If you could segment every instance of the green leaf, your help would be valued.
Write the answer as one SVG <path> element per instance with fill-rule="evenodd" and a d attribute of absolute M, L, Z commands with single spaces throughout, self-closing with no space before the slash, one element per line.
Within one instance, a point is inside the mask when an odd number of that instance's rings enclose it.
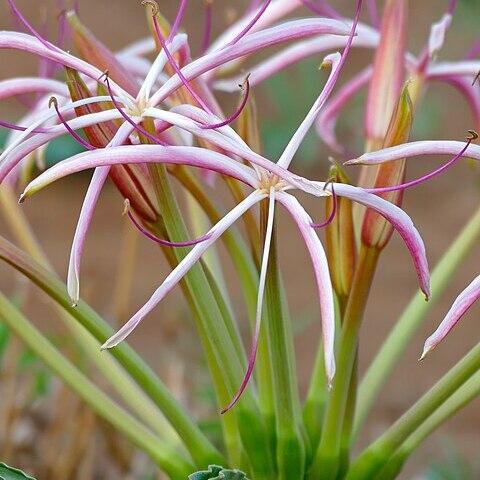
<path fill-rule="evenodd" d="M 27 475 L 22 471 L 18 469 L 9 466 L 4 463 L 0 462 L 0 480 L 36 480 L 32 477 Z"/>
<path fill-rule="evenodd" d="M 224 469 L 222 467 L 215 465 L 210 465 L 208 471 L 199 471 L 188 476 L 189 480 L 249 480 L 246 476 L 246 474 L 238 470 L 234 469 L 235 470 Z"/>

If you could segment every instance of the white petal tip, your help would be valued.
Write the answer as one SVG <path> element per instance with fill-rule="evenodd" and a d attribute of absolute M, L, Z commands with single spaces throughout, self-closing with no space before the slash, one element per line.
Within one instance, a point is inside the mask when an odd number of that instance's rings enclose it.
<path fill-rule="evenodd" d="M 427 339 L 426 343 L 425 343 L 423 351 L 421 356 L 418 361 L 420 362 L 424 360 L 434 349 L 436 347 L 437 343 L 430 343 L 429 339 Z"/>
<path fill-rule="evenodd" d="M 26 192 L 25 192 L 21 194 L 18 201 L 18 204 L 21 204 L 25 202 L 26 198 Z"/>

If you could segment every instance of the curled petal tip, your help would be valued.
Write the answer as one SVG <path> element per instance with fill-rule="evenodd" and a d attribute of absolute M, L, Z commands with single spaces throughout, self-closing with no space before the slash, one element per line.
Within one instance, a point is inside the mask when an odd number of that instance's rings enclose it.
<path fill-rule="evenodd" d="M 25 201 L 27 197 L 27 195 L 25 192 L 21 194 L 18 201 L 18 204 L 23 204 Z"/>
<path fill-rule="evenodd" d="M 72 301 L 71 306 L 73 308 L 77 308 L 78 306 L 78 301 Z"/>
<path fill-rule="evenodd" d="M 425 346 L 421 356 L 418 360 L 420 362 L 421 362 L 431 353 L 434 348 L 434 346 L 432 345 L 428 346 Z"/>
<path fill-rule="evenodd" d="M 359 158 L 353 158 L 355 159 L 351 159 L 344 162 L 343 165 L 347 166 L 356 165 L 361 165 L 362 163 Z"/>

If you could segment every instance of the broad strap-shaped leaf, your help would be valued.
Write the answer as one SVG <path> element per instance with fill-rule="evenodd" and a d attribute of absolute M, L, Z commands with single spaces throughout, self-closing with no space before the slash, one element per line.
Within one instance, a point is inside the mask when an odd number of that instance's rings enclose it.
<path fill-rule="evenodd" d="M 0 480 L 35 480 L 34 478 L 26 474 L 22 471 L 18 469 L 9 466 L 2 462 L 0 462 Z"/>

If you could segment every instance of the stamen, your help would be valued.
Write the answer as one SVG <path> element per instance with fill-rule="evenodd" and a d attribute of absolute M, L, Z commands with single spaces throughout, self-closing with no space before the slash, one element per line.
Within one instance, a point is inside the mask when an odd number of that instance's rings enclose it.
<path fill-rule="evenodd" d="M 332 184 L 332 188 L 331 186 L 333 201 L 333 207 L 331 212 L 328 218 L 325 222 L 319 224 L 311 223 L 311 227 L 315 229 L 320 229 L 325 227 L 329 225 L 333 221 L 336 214 L 337 208 L 337 196 L 335 193 L 333 183 Z M 325 184 L 324 189 L 326 189 L 327 185 L 333 180 L 330 180 Z"/>
<path fill-rule="evenodd" d="M 252 342 L 252 346 L 248 363 L 248 367 L 241 385 L 237 393 L 228 405 L 219 413 L 223 414 L 230 410 L 240 398 L 247 386 L 252 374 L 256 358 L 258 347 L 262 314 L 263 301 L 266 277 L 272 237 L 273 233 L 273 227 L 275 204 L 275 189 L 271 186 L 269 194 L 269 204 L 264 246 L 262 260 L 257 299 L 256 318 L 255 329 Z"/>
<path fill-rule="evenodd" d="M 154 16 L 158 15 L 159 11 L 159 7 L 157 2 L 153 0 L 142 0 L 141 3 L 142 6 L 146 6 L 146 5 L 150 6 L 152 14 L 152 16 Z"/>
<path fill-rule="evenodd" d="M 167 42 L 169 45 L 177 32 L 179 27 L 182 20 L 187 3 L 188 0 L 182 0 L 181 4 L 178 11 L 176 18 L 170 32 Z"/>
<path fill-rule="evenodd" d="M 60 111 L 58 107 L 58 102 L 56 97 L 52 96 L 49 101 L 49 109 L 53 104 L 58 117 L 61 122 L 65 127 L 68 132 L 76 141 L 89 150 L 95 150 L 96 148 L 77 134 L 68 124 L 62 113 Z"/>
<path fill-rule="evenodd" d="M 139 223 L 131 212 L 130 207 L 130 201 L 125 198 L 123 215 L 127 215 L 128 217 L 139 232 L 154 242 L 164 246 L 175 247 L 187 247 L 196 245 L 211 238 L 211 233 L 190 241 L 184 242 L 173 242 L 156 237 L 155 235 L 148 231 Z"/>
<path fill-rule="evenodd" d="M 271 2 L 271 0 L 265 0 L 265 2 L 263 6 L 262 6 L 254 17 L 242 31 L 231 41 L 223 48 L 226 48 L 234 45 L 248 33 L 258 21 L 268 7 Z"/>
<path fill-rule="evenodd" d="M 34 36 L 47 48 L 51 50 L 56 50 L 54 46 L 53 46 L 40 35 L 26 19 L 18 9 L 15 4 L 13 0 L 7 0 L 8 3 L 12 11 L 15 16 L 27 29 L 30 33 Z"/>
<path fill-rule="evenodd" d="M 210 43 L 211 36 L 212 32 L 212 8 L 213 0 L 204 0 L 204 15 L 205 13 L 204 22 L 204 31 L 202 40 L 201 44 L 200 55 L 204 55 L 207 50 Z"/>
<path fill-rule="evenodd" d="M 430 179 L 446 170 L 462 157 L 472 142 L 479 137 L 478 133 L 473 130 L 468 130 L 470 136 L 466 137 L 467 142 L 461 151 L 447 163 L 441 167 L 430 173 L 422 177 L 412 181 L 399 185 L 379 188 L 365 189 L 366 192 L 377 194 L 388 193 L 409 188 L 420 184 Z"/>
<path fill-rule="evenodd" d="M 3 127 L 12 130 L 18 131 L 22 131 L 23 132 L 27 130 L 27 127 L 19 126 L 8 122 L 2 121 L 0 119 L 0 127 Z M 46 129 L 39 128 L 32 130 L 31 133 L 50 133 L 50 130 Z"/>
<path fill-rule="evenodd" d="M 203 129 L 216 129 L 230 124 L 238 118 L 241 114 L 247 104 L 249 96 L 250 91 L 250 87 L 249 80 L 250 74 L 248 74 L 243 82 L 244 83 L 238 86 L 244 91 L 244 96 L 243 100 L 241 104 L 234 114 L 224 121 L 216 124 L 208 125 L 201 125 L 200 128 Z"/>
<path fill-rule="evenodd" d="M 154 16 L 155 8 L 151 5 L 156 4 L 156 11 L 158 14 L 158 4 L 153 0 L 142 0 L 142 5 L 150 5 L 152 8 L 152 18 L 156 34 L 157 37 L 166 55 L 171 66 L 175 72 L 179 77 L 183 84 L 187 89 L 193 97 L 206 112 L 211 114 L 211 111 L 191 86 L 181 71 L 175 60 L 167 47 L 165 40 L 161 32 L 156 16 L 156 13 Z"/>
<path fill-rule="evenodd" d="M 162 146 L 167 146 L 167 144 L 151 134 L 146 130 L 136 123 L 126 114 L 117 101 L 114 96 L 110 85 L 109 78 L 109 73 L 107 69 L 98 80 L 100 81 L 105 76 L 105 81 L 109 95 L 115 107 L 126 121 L 131 125 L 140 133 L 155 143 Z"/>

